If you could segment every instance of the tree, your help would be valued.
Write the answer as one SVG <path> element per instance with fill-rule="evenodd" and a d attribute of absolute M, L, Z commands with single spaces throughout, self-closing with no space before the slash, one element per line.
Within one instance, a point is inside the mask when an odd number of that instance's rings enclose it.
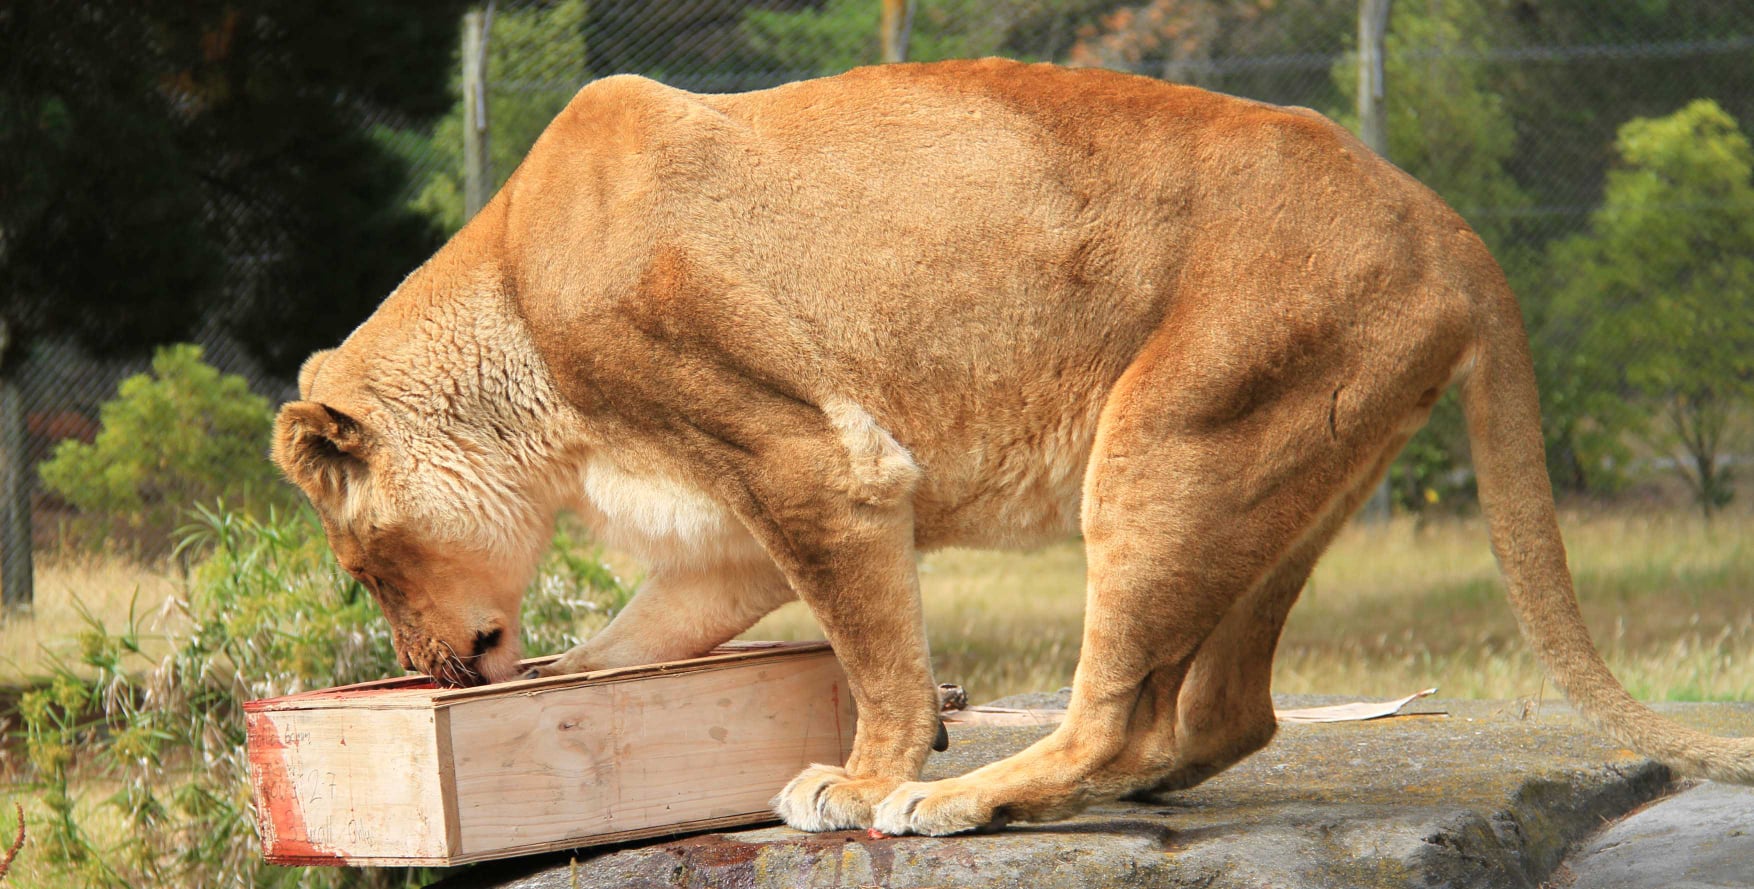
<path fill-rule="evenodd" d="M 560 0 L 554 4 L 513 11 L 496 11 L 492 18 L 487 44 L 488 119 L 491 132 L 489 148 L 495 185 L 502 184 L 522 160 L 534 141 L 577 91 L 591 79 L 585 35 L 589 5 L 585 0 Z M 430 158 L 430 171 L 411 203 L 446 232 L 456 232 L 464 223 L 463 107 L 461 103 L 460 73 L 448 78 L 458 99 L 434 128 L 430 138 L 414 143 L 403 150 Z"/>
<path fill-rule="evenodd" d="M 1355 21 L 1358 0 L 1299 0 L 1293 4 L 1275 0 L 1150 0 L 1111 7 L 1076 27 L 1076 41 L 1064 51 L 1063 59 L 1072 65 L 1109 67 L 1278 103 L 1330 108 L 1338 102 L 1331 82 L 1323 75 L 1327 55 L 1339 49 Z"/>
<path fill-rule="evenodd" d="M 1745 0 L 1649 0 L 1608 4 L 1595 0 L 1493 0 L 1485 5 L 1497 21 L 1502 48 L 1528 54 L 1500 67 L 1498 81 L 1517 126 L 1523 147 L 1509 162 L 1513 173 L 1541 207 L 1581 210 L 1548 220 L 1547 226 L 1529 232 L 1543 242 L 1576 233 L 1587 221 L 1587 210 L 1599 201 L 1607 170 L 1614 162 L 1613 144 L 1617 126 L 1632 116 L 1660 117 L 1696 98 L 1714 98 L 1733 115 L 1745 119 L 1754 114 L 1754 92 L 1745 87 L 1754 80 L 1754 55 L 1735 47 L 1748 38 L 1751 22 Z M 1614 49 L 1555 57 L 1548 54 L 1555 47 Z"/>
<path fill-rule="evenodd" d="M 150 373 L 133 376 L 121 382 L 116 398 L 102 405 L 101 430 L 90 444 L 71 438 L 59 442 L 52 457 L 38 467 L 46 486 L 80 510 L 86 543 L 113 542 L 123 537 L 135 537 L 142 555 L 158 555 L 169 550 L 173 533 L 196 504 L 210 505 L 223 498 L 230 508 L 257 515 L 271 506 L 291 507 L 290 491 L 264 456 L 269 446 L 274 411 L 267 399 L 250 391 L 243 377 L 222 374 L 202 361 L 202 348 L 191 343 L 157 349 Z"/>
<path fill-rule="evenodd" d="M 1434 0 L 1395 5 L 1386 42 L 1385 67 L 1389 159 L 1431 188 L 1464 215 L 1489 245 L 1499 250 L 1511 241 L 1507 219 L 1528 200 L 1505 167 L 1516 150 L 1516 131 L 1481 55 L 1491 44 L 1490 23 L 1478 4 L 1464 0 Z M 1330 111 L 1333 118 L 1355 130 L 1357 77 L 1353 58 L 1336 63 L 1331 75 L 1343 99 Z"/>
<path fill-rule="evenodd" d="M 167 341 L 214 317 L 274 367 L 289 370 L 313 348 L 331 342 L 363 317 L 436 243 L 435 233 L 397 200 L 407 178 L 400 161 L 373 143 L 361 121 L 386 114 L 416 121 L 445 110 L 458 4 L 395 3 L 287 4 L 263 0 L 158 4 L 47 2 L 8 5 L 0 14 L 0 56 L 6 72 L 0 109 L 0 153 L 12 167 L 0 216 L 0 280 L 15 338 L 66 334 L 101 352 Z"/>
<path fill-rule="evenodd" d="M 882 4 L 868 0 L 828 0 L 818 9 L 787 12 L 753 9 L 744 18 L 744 32 L 752 49 L 781 67 L 811 76 L 836 73 L 858 66 L 880 62 L 879 25 Z M 979 2 L 975 0 L 950 0 L 916 8 L 909 43 L 909 58 L 919 62 L 996 52 L 1005 35 L 1003 27 L 1004 10 L 1015 4 Z"/>
<path fill-rule="evenodd" d="M 314 347 L 331 343 L 358 322 L 437 242 L 436 231 L 399 201 L 406 178 L 401 162 L 371 140 L 362 122 L 385 114 L 416 122 L 441 112 L 450 102 L 444 87 L 456 38 L 457 4 L 361 0 L 349 3 L 283 3 L 272 0 L 195 0 L 185 3 L 43 0 L 0 6 L 0 319 L 9 344 L 0 357 L 0 393 L 10 417 L 18 414 L 12 374 L 35 341 L 68 338 L 104 354 L 184 337 L 200 323 L 214 323 L 233 334 L 271 369 L 288 371 Z M 22 456 L 13 450 L 0 457 L 16 473 Z M 13 502 L 12 515 L 28 513 L 28 504 Z"/>
<path fill-rule="evenodd" d="M 1550 305 L 1551 296 L 1566 287 L 1573 269 L 1544 265 L 1558 255 L 1548 245 L 1587 230 L 1591 211 L 1600 204 L 1607 171 L 1615 162 L 1615 129 L 1631 116 L 1661 117 L 1697 97 L 1714 98 L 1734 116 L 1754 115 L 1754 93 L 1743 87 L 1754 78 L 1754 55 L 1735 48 L 1748 34 L 1747 4 L 1738 0 L 1647 0 L 1635 3 L 1602 3 L 1597 0 L 1497 0 L 1483 5 L 1494 22 L 1494 82 L 1517 129 L 1518 149 L 1505 164 L 1539 212 L 1517 224 L 1518 251 L 1505 258 L 1528 321 L 1540 381 L 1549 469 L 1558 487 L 1609 494 L 1625 483 L 1628 434 L 1637 418 L 1624 400 L 1595 382 L 1603 357 L 1587 352 L 1567 316 Z"/>
<path fill-rule="evenodd" d="M 641 73 L 687 89 L 714 92 L 766 88 L 793 78 L 785 73 L 775 71 L 751 52 L 741 33 L 744 17 L 754 10 L 797 11 L 821 7 L 824 0 L 591 0 L 586 37 L 592 49 L 593 66 L 602 74 Z"/>
<path fill-rule="evenodd" d="M 1578 349 L 1596 357 L 1589 370 L 1607 398 L 1632 399 L 1654 410 L 1655 421 L 1637 426 L 1660 452 L 1676 455 L 1676 465 L 1707 519 L 1730 500 L 1733 480 L 1723 457 L 1732 417 L 1754 400 L 1754 150 L 1734 119 L 1713 100 L 1701 99 L 1663 118 L 1634 118 L 1620 128 L 1615 145 L 1621 166 L 1609 172 L 1602 206 L 1591 216 L 1589 232 L 1554 244 L 1552 267 L 1568 270 L 1568 279 L 1555 296 L 1554 312 L 1582 330 Z"/>
<path fill-rule="evenodd" d="M 1002 55 L 1025 58 L 1054 58 L 1071 44 L 1078 23 L 1115 4 L 1112 0 L 939 0 L 915 6 L 908 46 L 909 60 L 922 61 Z M 750 48 L 764 63 L 795 77 L 825 75 L 880 61 L 879 24 L 881 5 L 873 0 L 827 0 L 818 8 L 793 11 L 753 8 L 744 15 L 743 32 Z"/>

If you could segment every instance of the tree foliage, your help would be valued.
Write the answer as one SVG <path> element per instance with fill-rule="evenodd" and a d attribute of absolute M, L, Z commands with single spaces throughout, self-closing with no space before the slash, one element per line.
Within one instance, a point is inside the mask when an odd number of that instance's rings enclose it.
<path fill-rule="evenodd" d="M 550 5 L 494 13 L 487 48 L 487 69 L 491 167 L 498 185 L 511 175 L 540 134 L 580 88 L 591 79 L 585 35 L 589 5 L 585 0 L 561 0 Z M 416 150 L 427 158 L 429 172 L 412 203 L 446 232 L 455 232 L 464 224 L 463 119 L 460 73 L 449 78 L 457 100 L 434 128 L 431 138 L 417 143 Z"/>
<path fill-rule="evenodd" d="M 181 161 L 184 148 L 173 100 L 151 87 L 150 21 L 132 8 L 113 9 L 46 3 L 8 6 L 0 14 L 0 163 L 6 167 L 4 200 L 0 202 L 0 310 L 15 342 L 5 353 L 9 365 L 25 356 L 22 344 L 41 332 L 72 332 L 100 350 L 128 340 L 150 341 L 177 335 L 188 323 L 183 304 L 191 295 L 210 292 L 218 282 L 220 251 L 202 232 L 199 173 Z"/>
<path fill-rule="evenodd" d="M 1017 58 L 1054 59 L 1070 46 L 1078 27 L 1098 11 L 1114 5 L 1114 0 L 942 0 L 916 4 L 908 45 L 908 60 L 923 61 L 1005 55 Z M 754 53 L 768 64 L 795 76 L 827 75 L 880 61 L 879 24 L 881 5 L 873 0 L 827 0 L 818 9 L 787 10 L 752 8 L 744 15 L 743 34 Z"/>
<path fill-rule="evenodd" d="M 1754 110 L 1754 54 L 1734 47 L 1738 39 L 1745 40 L 1751 23 L 1746 0 L 1646 0 L 1606 3 L 1595 0 L 1487 0 L 1496 45 L 1507 50 L 1534 49 L 1529 57 L 1498 62 L 1492 71 L 1518 129 L 1519 149 L 1508 162 L 1513 173 L 1538 206 L 1567 209 L 1592 205 L 1600 199 L 1606 173 L 1616 162 L 1614 147 L 1617 128 L 1631 117 L 1662 117 L 1697 97 L 1713 98 L 1734 116 L 1749 120 Z M 1543 240 L 1571 235 L 1586 214 L 1578 214 L 1533 235 Z M 1545 60 L 1542 47 L 1598 48 L 1604 51 L 1569 53 L 1560 64 Z M 1702 49 L 1717 40 L 1731 44 L 1714 50 Z M 1675 51 L 1675 47 L 1702 47 L 1693 51 Z"/>
<path fill-rule="evenodd" d="M 1664 118 L 1635 118 L 1621 127 L 1615 144 L 1621 165 L 1609 173 L 1602 205 L 1591 217 L 1589 232 L 1554 244 L 1552 266 L 1567 275 L 1554 297 L 1554 315 L 1581 332 L 1576 347 L 1588 359 L 1573 366 L 1581 381 L 1599 394 L 1593 409 L 1617 414 L 1663 453 L 1673 455 L 1707 516 L 1731 498 L 1730 472 L 1722 460 L 1732 417 L 1754 399 L 1754 151 L 1734 119 L 1712 100 L 1699 100 Z M 1631 397 L 1631 410 L 1618 410 Z"/>
<path fill-rule="evenodd" d="M 1517 147 L 1513 123 L 1480 55 L 1492 39 L 1488 19 L 1479 4 L 1460 0 L 1435 0 L 1429 3 L 1395 5 L 1385 43 L 1384 63 L 1387 158 L 1437 192 L 1466 218 L 1502 259 L 1512 239 L 1510 220 L 1528 200 L 1505 167 Z M 1439 402 L 1428 425 L 1417 433 L 1391 471 L 1390 482 L 1398 503 L 1417 512 L 1465 493 L 1466 430 L 1457 403 L 1452 395 Z M 1356 130 L 1357 58 L 1350 55 L 1335 64 L 1330 74 L 1342 102 L 1329 110 L 1330 116 Z"/>
<path fill-rule="evenodd" d="M 1516 151 L 1516 132 L 1502 96 L 1494 88 L 1492 73 L 1480 58 L 1491 42 L 1489 23 L 1479 4 L 1468 0 L 1434 0 L 1428 3 L 1403 3 L 1394 7 L 1385 49 L 1385 64 L 1388 158 L 1442 196 L 1466 218 L 1487 243 L 1497 249 L 1508 243 L 1510 231 L 1504 220 L 1529 202 L 1505 166 Z M 1332 75 L 1344 99 L 1331 116 L 1356 129 L 1356 59 L 1348 58 L 1336 65 Z"/>
<path fill-rule="evenodd" d="M 1294 4 L 1270 0 L 1152 0 L 1115 6 L 1077 29 L 1077 40 L 1068 50 L 1064 59 L 1072 65 L 1111 67 L 1247 95 L 1279 93 L 1292 85 L 1287 81 L 1306 79 L 1302 65 L 1265 65 L 1247 69 L 1226 69 L 1221 76 L 1215 62 L 1240 57 L 1259 59 L 1322 50 L 1321 42 L 1349 32 L 1356 10 L 1356 0 L 1303 0 Z"/>
<path fill-rule="evenodd" d="M 188 3 L 44 1 L 0 6 L 0 163 L 6 164 L 0 214 L 0 312 L 20 345 L 40 335 L 69 336 L 101 352 L 168 341 L 211 319 L 220 322 L 273 367 L 289 371 L 306 353 L 351 329 L 437 241 L 426 221 L 401 205 L 406 175 L 400 160 L 373 143 L 361 121 L 381 114 L 417 121 L 444 110 L 446 75 L 456 38 L 457 2 L 280 3 L 273 0 L 198 0 Z"/>
<path fill-rule="evenodd" d="M 117 397 L 101 406 L 101 430 L 90 444 L 65 438 L 39 469 L 46 486 L 80 511 L 78 536 L 93 544 L 115 540 L 119 531 L 141 540 L 144 556 L 163 552 L 173 532 L 193 505 L 223 499 L 245 512 L 257 512 L 269 505 L 290 503 L 289 490 L 266 458 L 273 415 L 268 400 L 251 392 L 243 377 L 223 374 L 201 361 L 202 348 L 186 344 L 162 348 L 154 355 L 151 372 L 130 377 L 120 384 Z"/>

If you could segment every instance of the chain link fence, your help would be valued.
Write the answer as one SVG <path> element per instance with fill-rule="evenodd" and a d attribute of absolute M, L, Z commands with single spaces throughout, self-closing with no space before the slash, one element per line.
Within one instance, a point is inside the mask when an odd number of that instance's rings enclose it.
<path fill-rule="evenodd" d="M 1754 6 L 1728 0 L 1626 4 L 1505 0 L 1393 0 L 1382 56 L 1387 156 L 1446 196 L 1492 244 L 1523 299 L 1540 360 L 1553 472 L 1562 489 L 1609 496 L 1663 472 L 1705 505 L 1728 502 L 1731 467 L 1751 448 L 1750 399 L 1754 394 L 1754 197 L 1746 132 L 1754 131 Z M 879 61 L 881 0 L 504 0 L 478 9 L 484 50 L 473 73 L 460 55 L 453 86 L 460 97 L 470 75 L 483 81 L 485 171 L 495 185 L 509 174 L 543 127 L 582 85 L 598 77 L 630 71 L 697 92 L 759 89 Z M 907 51 L 914 61 L 990 55 L 1114 68 L 1276 103 L 1308 106 L 1356 127 L 1359 0 L 918 0 L 907 10 Z M 18 377 L 28 418 L 27 465 L 43 460 L 57 439 L 95 435 L 98 406 L 143 362 L 105 361 L 48 343 L 32 353 Z M 462 225 L 468 204 L 467 143 L 474 118 L 459 106 L 430 128 L 382 118 L 363 122 L 412 172 L 406 200 L 447 231 Z M 1454 411 L 1442 411 L 1396 471 L 1396 495 L 1411 508 L 1466 494 L 1465 447 Z M 212 331 L 202 338 L 208 359 L 275 399 L 290 395 L 289 381 L 261 374 L 245 352 Z M 59 503 L 38 489 L 38 547 L 53 547 Z"/>

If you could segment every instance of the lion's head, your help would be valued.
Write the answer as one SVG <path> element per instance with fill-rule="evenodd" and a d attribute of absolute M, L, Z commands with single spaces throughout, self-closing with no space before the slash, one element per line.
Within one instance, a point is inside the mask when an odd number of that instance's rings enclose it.
<path fill-rule="evenodd" d="M 551 528 L 553 509 L 528 497 L 530 476 L 550 462 L 531 444 L 540 420 L 518 416 L 518 400 L 482 390 L 495 374 L 481 372 L 483 355 L 458 354 L 454 337 L 444 343 L 420 345 L 417 337 L 374 337 L 370 322 L 339 349 L 313 355 L 300 371 L 300 399 L 281 408 L 274 431 L 273 460 L 314 504 L 339 564 L 371 592 L 391 623 L 395 647 L 403 667 L 424 671 L 445 685 L 465 686 L 505 680 L 515 674 L 519 658 L 519 604 Z M 509 382 L 528 388 L 528 379 Z"/>

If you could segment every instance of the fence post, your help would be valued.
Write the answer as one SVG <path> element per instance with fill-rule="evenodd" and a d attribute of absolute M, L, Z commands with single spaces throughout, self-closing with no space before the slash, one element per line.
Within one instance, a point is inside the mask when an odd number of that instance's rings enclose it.
<path fill-rule="evenodd" d="M 1383 103 L 1385 93 L 1384 50 L 1391 0 L 1360 0 L 1358 18 L 1358 72 L 1357 111 L 1359 118 L 1359 138 L 1377 154 L 1388 157 L 1386 122 Z"/>
<path fill-rule="evenodd" d="M 30 487 L 27 475 L 29 468 L 26 457 L 25 422 L 22 391 L 10 374 L 0 375 L 0 585 L 0 604 L 5 609 L 28 607 L 34 599 Z M 7 347 L 6 324 L 0 319 L 0 357 Z"/>
<path fill-rule="evenodd" d="M 1391 0 L 1359 0 L 1358 25 L 1358 77 L 1356 107 L 1359 123 L 1359 137 L 1368 147 L 1385 158 L 1389 156 L 1384 103 L 1385 93 L 1384 52 Z M 1366 503 L 1360 515 L 1364 521 L 1374 523 L 1386 522 L 1392 514 L 1392 500 L 1389 479 L 1385 476 Z"/>
<path fill-rule="evenodd" d="M 489 146 L 488 113 L 486 87 L 486 64 L 488 16 L 478 8 L 464 15 L 463 30 L 462 73 L 464 112 L 464 202 L 465 218 L 472 218 L 485 204 L 491 195 L 494 184 Z"/>
<path fill-rule="evenodd" d="M 904 62 L 907 58 L 913 8 L 913 0 L 883 0 L 880 28 L 880 35 L 882 51 L 882 62 Z"/>

